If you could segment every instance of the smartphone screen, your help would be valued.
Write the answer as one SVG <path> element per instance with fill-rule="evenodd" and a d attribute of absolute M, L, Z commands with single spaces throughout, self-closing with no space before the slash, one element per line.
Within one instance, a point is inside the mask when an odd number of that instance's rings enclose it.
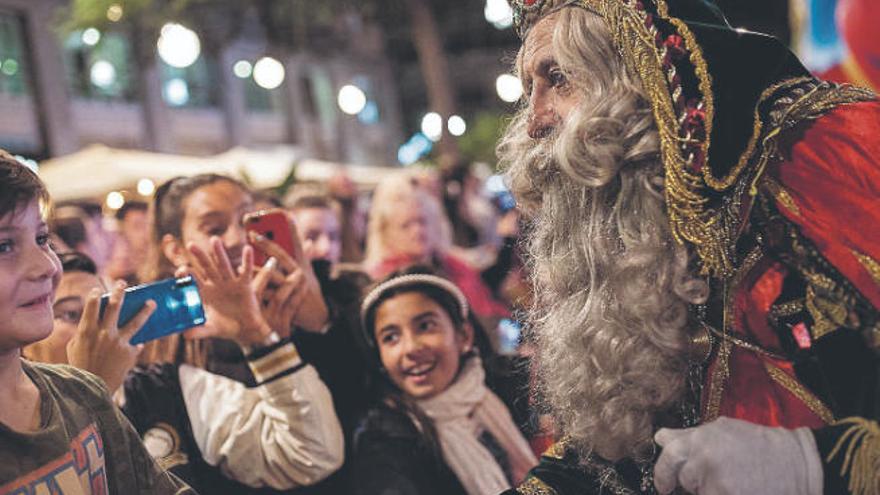
<path fill-rule="evenodd" d="M 287 252 L 291 257 L 295 257 L 294 253 L 293 234 L 289 219 L 283 210 L 277 209 L 270 209 L 256 212 L 245 215 L 244 220 L 245 229 L 261 235 L 267 239 L 274 242 Z M 258 248 L 254 247 L 254 260 L 256 265 L 263 266 L 269 257 Z"/>
<path fill-rule="evenodd" d="M 151 299 L 156 302 L 157 307 L 144 325 L 130 340 L 130 344 L 138 344 L 183 331 L 198 325 L 204 324 L 206 320 L 201 298 L 196 284 L 192 277 L 187 276 L 177 279 L 173 278 L 128 288 L 127 287 L 118 322 L 119 327 L 124 325 L 136 315 L 147 301 Z M 102 316 L 110 295 L 104 294 L 101 300 L 101 312 Z"/>

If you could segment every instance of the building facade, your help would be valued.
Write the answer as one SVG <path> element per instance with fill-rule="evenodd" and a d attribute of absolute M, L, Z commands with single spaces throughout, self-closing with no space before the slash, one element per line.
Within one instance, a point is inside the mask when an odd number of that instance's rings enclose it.
<path fill-rule="evenodd" d="M 381 31 L 350 16 L 339 16 L 345 44 L 316 54 L 305 50 L 281 51 L 268 45 L 256 19 L 247 19 L 236 38 L 208 44 L 203 40 L 196 60 L 186 67 L 172 66 L 156 53 L 154 40 L 147 57 L 136 55 L 135 41 L 121 29 L 62 30 L 63 9 L 69 2 L 58 0 L 0 0 L 0 115 L 0 146 L 23 156 L 40 159 L 67 154 L 92 143 L 173 153 L 200 155 L 215 154 L 235 146 L 291 144 L 301 148 L 308 157 L 371 165 L 393 164 L 402 136 L 397 90 L 390 65 L 384 53 Z M 283 83 L 269 90 L 254 79 L 255 64 L 269 52 L 283 67 Z M 336 101 L 340 89 L 347 84 L 360 87 L 366 99 L 362 110 L 354 115 L 343 113 Z"/>

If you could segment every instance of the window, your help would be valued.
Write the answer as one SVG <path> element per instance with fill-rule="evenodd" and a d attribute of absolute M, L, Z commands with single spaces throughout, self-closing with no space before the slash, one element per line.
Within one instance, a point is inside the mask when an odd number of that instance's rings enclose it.
<path fill-rule="evenodd" d="M 219 89 L 216 83 L 218 78 L 217 66 L 214 60 L 209 58 L 202 54 L 193 64 L 185 68 L 179 68 L 173 67 L 159 60 L 163 96 L 167 104 L 172 107 L 178 107 L 205 108 L 218 106 L 219 98 Z"/>
<path fill-rule="evenodd" d="M 26 49 L 23 36 L 22 22 L 19 17 L 8 11 L 0 10 L 0 93 L 12 95 L 31 95 L 28 77 L 29 69 L 26 59 Z"/>
<path fill-rule="evenodd" d="M 36 103 L 34 98 L 32 70 L 30 63 L 29 47 L 26 42 L 23 18 L 12 11 L 0 9 L 0 116 L 0 147 L 14 153 L 32 157 L 43 156 L 45 152 Z"/>
<path fill-rule="evenodd" d="M 251 76 L 243 81 L 244 84 L 246 107 L 248 111 L 260 113 L 278 113 L 283 106 L 282 94 L 281 93 L 284 87 L 283 85 L 271 90 L 260 87 Z"/>
<path fill-rule="evenodd" d="M 136 99 L 136 76 L 131 45 L 127 37 L 121 32 L 102 32 L 94 28 L 76 31 L 67 36 L 63 44 L 64 58 L 68 84 L 73 95 L 81 98 L 123 101 L 132 101 Z"/>

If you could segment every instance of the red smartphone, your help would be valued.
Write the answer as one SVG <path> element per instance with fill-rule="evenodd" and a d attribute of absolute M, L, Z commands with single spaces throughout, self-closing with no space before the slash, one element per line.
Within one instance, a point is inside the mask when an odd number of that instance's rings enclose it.
<path fill-rule="evenodd" d="M 293 230 L 291 228 L 290 220 L 284 211 L 280 209 L 275 208 L 250 213 L 246 214 L 243 219 L 245 229 L 249 232 L 254 232 L 276 243 L 288 253 L 291 257 L 295 257 L 294 250 Z M 264 265 L 269 256 L 254 245 L 254 257 L 255 265 L 260 266 Z"/>

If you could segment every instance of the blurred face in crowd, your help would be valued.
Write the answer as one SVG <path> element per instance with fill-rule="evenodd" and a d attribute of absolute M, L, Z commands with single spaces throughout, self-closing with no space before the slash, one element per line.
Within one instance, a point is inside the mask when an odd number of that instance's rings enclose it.
<path fill-rule="evenodd" d="M 341 255 L 342 244 L 339 219 L 335 211 L 330 208 L 301 208 L 293 211 L 294 220 L 304 253 L 309 260 L 319 259 L 328 261 L 333 264 L 338 263 Z"/>
<path fill-rule="evenodd" d="M 149 245 L 149 218 L 147 212 L 143 210 L 130 210 L 125 215 L 120 224 L 120 232 L 125 239 L 129 243 L 129 248 L 139 253 L 144 253 Z"/>
<path fill-rule="evenodd" d="M 110 260 L 112 256 L 116 239 L 115 233 L 109 231 L 104 228 L 102 216 L 94 216 L 87 219 L 84 223 L 87 234 L 87 241 L 88 246 L 83 252 L 90 256 L 94 261 L 99 270 L 103 270 Z"/>
<path fill-rule="evenodd" d="M 375 336 L 382 364 L 392 382 L 405 394 L 411 398 L 420 399 L 431 397 L 447 389 L 454 381 L 459 369 L 462 354 L 471 348 L 474 334 L 468 325 L 458 330 L 446 310 L 440 304 L 421 292 L 405 292 L 389 298 L 378 307 L 375 314 Z"/>
<path fill-rule="evenodd" d="M 430 256 L 432 251 L 427 214 L 424 207 L 416 201 L 406 201 L 401 203 L 399 208 L 394 209 L 386 220 L 384 240 L 388 252 L 395 256 L 407 256 L 418 259 L 424 259 Z"/>
<path fill-rule="evenodd" d="M 97 275 L 82 271 L 70 271 L 63 274 L 57 288 L 53 307 L 54 323 L 52 332 L 48 338 L 32 345 L 26 349 L 26 354 L 31 358 L 38 361 L 52 363 L 67 363 L 66 345 L 75 334 L 82 314 L 86 298 L 93 289 L 105 289 Z"/>
<path fill-rule="evenodd" d="M 61 269 L 59 259 L 50 247 L 48 228 L 41 214 L 38 200 L 33 200 L 0 218 L 0 354 L 14 350 L 47 337 L 52 330 L 52 309 L 53 295 Z"/>
<path fill-rule="evenodd" d="M 168 234 L 163 241 L 163 248 L 167 257 L 177 266 L 188 264 L 190 255 L 184 246 L 191 242 L 207 253 L 211 252 L 210 241 L 211 237 L 216 236 L 220 238 L 234 267 L 240 265 L 242 252 L 247 239 L 242 220 L 244 214 L 253 209 L 250 195 L 236 184 L 223 180 L 200 187 L 191 193 L 183 202 L 183 220 L 181 224 L 182 239 L 175 239 Z"/>

